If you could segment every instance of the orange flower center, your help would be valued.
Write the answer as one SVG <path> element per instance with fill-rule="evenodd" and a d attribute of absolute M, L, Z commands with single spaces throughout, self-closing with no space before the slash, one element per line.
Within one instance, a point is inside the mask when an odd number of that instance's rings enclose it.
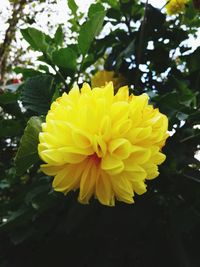
<path fill-rule="evenodd" d="M 90 160 L 96 165 L 99 165 L 101 161 L 101 158 L 98 157 L 96 153 L 94 153 L 94 154 L 89 156 Z"/>

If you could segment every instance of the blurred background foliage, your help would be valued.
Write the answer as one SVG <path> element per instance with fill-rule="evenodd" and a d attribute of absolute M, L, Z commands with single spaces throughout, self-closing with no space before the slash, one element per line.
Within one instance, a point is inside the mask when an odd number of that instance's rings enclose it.
<path fill-rule="evenodd" d="M 195 37 L 200 26 L 198 1 L 189 2 L 184 13 L 168 17 L 165 13 L 165 9 L 159 10 L 149 4 L 134 0 L 105 0 L 97 1 L 90 6 L 87 14 L 81 13 L 75 0 L 68 0 L 69 18 L 65 25 L 49 25 L 49 34 L 34 27 L 34 20 L 37 12 L 43 12 L 44 4 L 47 9 L 56 1 L 23 1 L 10 1 L 13 11 L 4 40 L 0 46 L 1 85 L 0 100 L 0 188 L 0 261 L 2 267 L 45 266 L 129 266 L 139 267 L 200 266 L 199 248 L 200 230 L 200 163 L 198 155 L 200 135 L 200 47 L 193 48 L 190 38 Z M 148 183 L 148 193 L 135 198 L 135 205 L 117 203 L 115 208 L 104 207 L 92 199 L 90 206 L 77 203 L 77 192 L 71 193 L 65 197 L 59 193 L 53 192 L 51 187 L 52 177 L 45 176 L 39 169 L 41 162 L 37 153 L 38 135 L 42 122 L 52 102 L 64 92 L 68 92 L 75 81 L 80 85 L 85 81 L 90 82 L 94 74 L 100 70 L 111 71 L 125 80 L 133 94 L 147 93 L 152 103 L 168 116 L 171 135 L 164 150 L 168 160 L 160 167 L 160 177 Z M 35 50 L 37 58 L 33 60 L 21 57 L 25 53 L 22 48 L 15 47 L 13 55 L 13 41 L 16 37 L 16 27 L 21 27 L 21 36 L 28 44 L 27 51 Z M 34 4 L 43 8 L 34 9 L 29 13 L 25 12 L 27 6 Z M 19 23 L 23 16 L 24 22 Z"/>

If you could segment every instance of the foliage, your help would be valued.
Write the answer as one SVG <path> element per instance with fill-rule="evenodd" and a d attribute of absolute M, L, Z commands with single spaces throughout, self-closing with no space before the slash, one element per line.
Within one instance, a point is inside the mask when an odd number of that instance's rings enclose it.
<path fill-rule="evenodd" d="M 32 68 L 24 68 L 16 66 L 15 71 L 23 75 L 22 84 L 9 87 L 0 95 L 0 149 L 0 215 L 1 221 L 0 232 L 1 236 L 0 255 L 3 266 L 61 266 L 68 261 L 74 266 L 200 266 L 197 243 L 200 237 L 199 227 L 200 219 L 200 161 L 194 157 L 199 148 L 200 97 L 199 93 L 200 83 L 200 48 L 193 50 L 188 40 L 189 36 L 195 36 L 200 25 L 199 15 L 190 2 L 186 8 L 185 13 L 167 18 L 164 12 L 149 5 L 144 5 L 138 1 L 120 0 L 103 0 L 91 5 L 86 16 L 80 13 L 75 1 L 68 1 L 71 14 L 68 22 L 71 26 L 71 43 L 66 45 L 61 25 L 57 29 L 54 36 L 48 35 L 31 26 L 20 31 L 32 50 L 40 52 L 38 60 L 41 64 L 36 67 L 33 62 Z M 91 76 L 100 68 L 122 74 L 134 94 L 147 93 L 152 103 L 169 117 L 169 130 L 174 133 L 167 143 L 164 153 L 167 155 L 167 160 L 160 170 L 160 177 L 148 184 L 148 192 L 136 200 L 136 204 L 129 206 L 119 203 L 112 209 L 101 206 L 94 199 L 89 206 L 82 206 L 76 202 L 76 192 L 66 196 L 53 192 L 51 186 L 52 179 L 39 171 L 40 160 L 36 153 L 36 148 L 42 116 L 46 115 L 52 101 L 64 92 L 68 92 L 75 80 L 80 84 L 84 81 L 90 82 Z M 109 24 L 112 30 L 105 31 Z"/>

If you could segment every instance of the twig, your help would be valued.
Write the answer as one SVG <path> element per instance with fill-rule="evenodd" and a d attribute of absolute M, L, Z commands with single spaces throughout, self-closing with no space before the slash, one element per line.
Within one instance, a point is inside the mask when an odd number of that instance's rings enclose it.
<path fill-rule="evenodd" d="M 183 174 L 184 177 L 190 180 L 194 181 L 198 183 L 200 183 L 200 180 L 196 178 L 186 174 Z"/>
<path fill-rule="evenodd" d="M 7 69 L 7 62 L 11 47 L 12 42 L 14 38 L 17 27 L 17 24 L 23 13 L 23 10 L 27 2 L 26 0 L 22 0 L 20 1 L 14 1 L 13 5 L 13 9 L 11 18 L 7 21 L 9 25 L 6 31 L 4 40 L 0 47 L 0 81 L 2 82 L 3 86 L 6 82 L 5 78 L 5 74 Z"/>
<path fill-rule="evenodd" d="M 125 23 L 128 29 L 129 36 L 130 34 L 131 36 L 132 32 L 130 25 L 131 18 L 128 19 L 126 15 L 125 18 Z"/>
<path fill-rule="evenodd" d="M 197 137 L 198 136 L 200 136 L 200 132 L 199 134 L 193 135 L 185 138 L 181 140 L 180 139 L 180 143 L 182 143 Z"/>
<path fill-rule="evenodd" d="M 162 9 L 166 7 L 166 5 L 171 1 L 169 0 L 161 7 L 160 11 L 162 11 Z"/>
<path fill-rule="evenodd" d="M 66 87 L 68 86 L 66 82 L 64 77 L 63 76 L 60 72 L 59 69 L 58 71 L 54 65 L 53 68 L 58 75 L 59 76 Z"/>
<path fill-rule="evenodd" d="M 141 62 L 141 60 L 143 49 L 144 36 L 146 20 L 147 13 L 148 1 L 149 0 L 147 0 L 145 4 L 145 7 L 143 19 L 141 23 L 141 28 L 139 37 L 139 41 L 137 57 L 136 66 L 136 73 L 135 86 L 137 87 L 139 80 L 139 66 Z"/>

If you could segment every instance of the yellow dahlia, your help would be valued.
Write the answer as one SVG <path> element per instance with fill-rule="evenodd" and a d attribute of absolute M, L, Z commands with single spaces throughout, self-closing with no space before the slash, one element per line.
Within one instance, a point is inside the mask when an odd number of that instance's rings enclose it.
<path fill-rule="evenodd" d="M 148 97 L 145 93 L 139 96 L 129 95 L 129 91 L 127 86 L 121 87 L 115 96 L 112 81 L 103 87 L 91 89 L 89 85 L 85 83 L 81 89 L 76 86 L 67 94 L 65 93 L 52 104 L 51 108 L 46 117 L 46 122 L 42 124 L 42 131 L 39 136 L 40 142 L 38 148 L 39 154 L 41 158 L 46 164 L 41 165 L 42 171 L 48 175 L 55 176 L 53 183 L 53 188 L 66 194 L 71 190 L 79 189 L 79 201 L 82 203 L 88 203 L 90 198 L 93 196 L 99 200 L 103 205 L 115 206 L 115 199 L 128 203 L 133 203 L 133 199 L 134 193 L 143 194 L 146 190 L 145 179 L 152 179 L 159 176 L 158 167 L 165 159 L 165 155 L 161 153 L 161 149 L 165 143 L 167 136 L 168 120 L 166 116 L 160 113 L 158 109 L 154 109 L 152 105 L 148 105 Z"/>
<path fill-rule="evenodd" d="M 111 81 L 113 82 L 113 85 L 115 89 L 117 89 L 126 84 L 127 84 L 125 77 L 121 74 L 117 73 L 113 71 L 111 71 L 101 70 L 103 71 L 99 71 L 92 77 L 91 81 L 92 87 L 99 87 L 103 86 L 107 83 Z"/>
<path fill-rule="evenodd" d="M 167 14 L 171 15 L 179 13 L 184 11 L 185 9 L 186 3 L 190 0 L 169 0 L 171 1 L 166 1 L 169 2 L 166 6 Z"/>

